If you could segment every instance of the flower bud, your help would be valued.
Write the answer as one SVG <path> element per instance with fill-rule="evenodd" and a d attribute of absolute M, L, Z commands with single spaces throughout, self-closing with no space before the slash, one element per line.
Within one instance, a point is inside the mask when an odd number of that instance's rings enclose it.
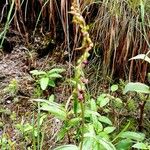
<path fill-rule="evenodd" d="M 88 61 L 86 60 L 82 62 L 84 63 L 82 64 L 87 65 L 88 63 Z"/>
<path fill-rule="evenodd" d="M 88 79 L 81 77 L 81 81 L 86 84 L 88 84 Z"/>
<path fill-rule="evenodd" d="M 81 101 L 83 101 L 84 97 L 83 94 L 79 93 L 78 94 L 78 99 Z"/>

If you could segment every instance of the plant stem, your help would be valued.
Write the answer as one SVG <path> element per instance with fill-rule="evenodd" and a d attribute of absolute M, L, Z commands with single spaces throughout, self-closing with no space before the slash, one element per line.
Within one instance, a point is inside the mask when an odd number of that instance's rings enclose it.
<path fill-rule="evenodd" d="M 81 108 L 81 114 L 82 122 L 82 126 L 80 127 L 82 127 L 81 131 L 82 129 L 81 138 L 81 143 L 80 150 L 82 150 L 84 137 L 84 122 L 85 124 L 84 115 L 84 106 L 83 101 L 80 102 Z"/>
<path fill-rule="evenodd" d="M 36 141 L 34 133 L 35 133 L 35 129 L 34 125 L 35 121 L 34 115 L 35 115 L 33 111 L 33 118 L 32 123 L 33 129 L 32 133 L 33 143 L 33 150 L 36 150 Z"/>
<path fill-rule="evenodd" d="M 41 114 L 40 109 L 40 102 L 38 102 L 38 114 L 37 127 L 38 132 L 37 137 L 37 150 L 40 150 L 40 112 Z"/>
<path fill-rule="evenodd" d="M 75 0 L 72 2 L 71 11 L 70 13 L 73 15 L 73 23 L 79 26 L 81 30 L 80 31 L 83 37 L 82 42 L 82 43 L 81 47 L 74 49 L 81 52 L 82 54 L 79 58 L 77 62 L 77 64 L 75 68 L 75 86 L 73 91 L 74 105 L 74 112 L 76 116 L 77 114 L 77 104 L 80 103 L 81 109 L 81 116 L 82 120 L 81 125 L 81 141 L 80 150 L 82 150 L 84 137 L 84 126 L 85 122 L 84 117 L 84 103 L 86 99 L 85 100 L 86 93 L 86 89 L 85 84 L 89 83 L 87 82 L 89 81 L 85 78 L 83 68 L 88 64 L 88 60 L 87 60 L 90 54 L 89 53 L 93 46 L 93 44 L 91 40 L 90 36 L 88 32 L 88 27 L 86 24 L 85 20 L 82 15 L 80 11 L 80 5 L 79 0 Z"/>

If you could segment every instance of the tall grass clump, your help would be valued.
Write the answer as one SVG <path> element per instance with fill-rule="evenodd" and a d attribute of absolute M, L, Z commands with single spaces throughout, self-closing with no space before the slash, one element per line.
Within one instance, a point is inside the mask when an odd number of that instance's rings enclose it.
<path fill-rule="evenodd" d="M 147 63 L 137 62 L 132 61 L 128 63 L 128 59 L 140 53 L 147 53 L 149 49 L 150 31 L 150 20 L 149 13 L 150 4 L 149 0 L 112 0 L 114 1 L 106 0 L 90 0 L 86 1 L 82 0 L 78 2 L 81 8 L 81 12 L 86 21 L 89 25 L 88 27 L 91 34 L 91 37 L 94 42 L 94 48 L 95 56 L 99 55 L 100 59 L 96 57 L 96 63 L 102 62 L 102 71 L 103 77 L 109 76 L 115 78 L 122 78 L 132 80 L 138 80 L 144 82 L 145 80 L 147 69 Z M 14 26 L 16 30 L 18 30 L 22 37 L 26 39 L 26 43 L 28 43 L 31 29 L 33 35 L 39 31 L 44 35 L 49 32 L 50 38 L 56 39 L 57 43 L 63 44 L 64 49 L 68 48 L 67 49 L 70 60 L 72 55 L 75 51 L 71 51 L 71 47 L 73 49 L 81 44 L 81 36 L 79 32 L 79 28 L 73 25 L 71 21 L 72 17 L 68 12 L 71 8 L 71 0 L 63 0 L 59 1 L 53 0 L 42 1 L 28 0 L 14 0 L 10 1 L 2 2 L 1 11 L 1 18 L 3 18 L 4 14 L 8 14 L 7 17 L 7 21 L 1 20 L 1 22 L 5 22 L 5 27 L 3 33 L 2 31 L 0 36 L 5 38 L 6 29 L 7 31 L 10 23 Z"/>
<path fill-rule="evenodd" d="M 5 37 L 6 39 L 6 34 L 9 29 L 9 27 L 13 18 L 12 15 L 15 1 L 13 0 L 12 1 L 12 2 L 10 6 L 10 8 L 8 12 L 7 17 L 3 31 L 0 33 L 0 40 L 1 38 L 0 44 L 0 48 L 2 48 L 2 44 L 3 44 Z M 7 0 L 5 6 L 4 4 L 4 9 L 2 9 L 1 16 L 1 20 L 2 20 L 5 7 L 9 4 L 8 3 Z"/>
<path fill-rule="evenodd" d="M 147 53 L 149 49 L 150 32 L 150 26 L 149 22 L 150 18 L 149 13 L 150 1 L 144 0 L 145 1 L 139 0 L 122 0 L 118 1 L 118 0 L 111 1 L 108 0 L 98 1 L 99 3 L 92 4 L 98 8 L 97 13 L 92 23 L 91 30 L 92 40 L 95 41 L 95 45 L 98 54 L 102 54 L 102 71 L 104 76 L 108 75 L 112 77 L 117 78 L 117 77 L 126 79 L 133 80 L 145 81 L 145 79 L 147 68 L 147 64 L 139 62 L 128 62 L 128 59 L 140 53 Z"/>

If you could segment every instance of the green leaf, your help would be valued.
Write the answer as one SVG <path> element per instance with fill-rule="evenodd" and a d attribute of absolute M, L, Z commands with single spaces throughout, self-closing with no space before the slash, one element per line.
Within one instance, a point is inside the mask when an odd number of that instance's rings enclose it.
<path fill-rule="evenodd" d="M 95 143 L 93 138 L 87 137 L 89 138 L 84 138 L 83 144 L 83 148 L 81 149 L 86 150 L 92 150 L 92 146 L 93 147 Z"/>
<path fill-rule="evenodd" d="M 55 73 L 51 74 L 50 73 L 49 78 L 61 78 L 63 77 L 59 74 Z"/>
<path fill-rule="evenodd" d="M 106 96 L 106 94 L 100 94 L 102 95 L 98 96 L 97 101 L 99 104 Z"/>
<path fill-rule="evenodd" d="M 103 99 L 101 99 L 100 103 L 100 107 L 104 107 L 105 106 L 109 103 L 110 99 L 107 97 Z"/>
<path fill-rule="evenodd" d="M 49 97 L 49 101 L 52 102 L 53 102 L 55 98 L 53 94 Z"/>
<path fill-rule="evenodd" d="M 47 116 L 47 114 L 43 114 L 40 118 L 39 125 L 40 123 L 40 127 L 41 126 L 44 120 Z"/>
<path fill-rule="evenodd" d="M 49 81 L 48 85 L 52 87 L 55 87 L 56 86 L 54 81 L 53 80 L 49 80 Z"/>
<path fill-rule="evenodd" d="M 44 71 L 33 70 L 29 72 L 33 75 L 46 75 L 46 72 Z"/>
<path fill-rule="evenodd" d="M 49 78 L 45 77 L 46 78 L 41 78 L 40 81 L 40 86 L 42 90 L 45 90 L 47 87 L 49 82 Z"/>
<path fill-rule="evenodd" d="M 124 93 L 123 91 L 124 94 L 130 91 L 133 92 L 141 93 L 150 94 L 150 91 L 149 86 L 146 85 L 142 83 L 138 82 L 134 83 L 131 82 L 129 83 L 125 86 Z"/>
<path fill-rule="evenodd" d="M 79 118 L 74 118 L 68 121 L 68 126 L 70 127 L 78 125 L 78 123 L 83 119 Z"/>
<path fill-rule="evenodd" d="M 124 139 L 120 141 L 119 141 L 116 146 L 117 150 L 129 150 L 127 149 L 131 148 L 131 146 L 133 142 L 132 140 L 128 139 Z"/>
<path fill-rule="evenodd" d="M 106 127 L 105 129 L 104 127 L 104 132 L 106 132 L 108 134 L 113 132 L 116 128 L 117 127 Z"/>
<path fill-rule="evenodd" d="M 54 105 L 43 105 L 40 109 L 44 111 L 47 111 L 51 113 L 57 118 L 61 120 L 65 120 L 66 118 L 66 113 L 61 107 L 57 107 Z"/>
<path fill-rule="evenodd" d="M 98 112 L 90 110 L 85 110 L 85 117 L 90 117 L 92 115 L 96 116 L 100 116 L 100 114 Z"/>
<path fill-rule="evenodd" d="M 95 131 L 97 129 L 99 124 L 97 123 L 100 123 L 98 120 L 97 116 L 93 115 L 91 115 L 91 122 L 93 122 L 93 127 L 94 125 Z M 100 126 L 100 128 L 101 128 L 101 127 Z"/>
<path fill-rule="evenodd" d="M 91 110 L 96 111 L 97 111 L 97 108 L 96 103 L 94 99 L 91 99 L 90 103 L 91 107 Z"/>
<path fill-rule="evenodd" d="M 25 124 L 23 128 L 24 128 L 24 132 L 28 132 L 33 130 L 33 126 L 32 126 L 28 123 L 26 124 Z"/>
<path fill-rule="evenodd" d="M 75 97 L 73 105 L 74 114 L 77 114 L 78 108 L 78 101 Z"/>
<path fill-rule="evenodd" d="M 130 121 L 128 121 L 127 125 L 121 130 L 119 134 L 115 136 L 115 138 L 111 141 L 113 142 L 119 138 L 129 127 L 130 125 Z"/>
<path fill-rule="evenodd" d="M 58 133 L 57 136 L 57 141 L 61 142 L 59 141 L 62 140 L 66 134 L 66 132 L 69 130 L 67 128 L 63 127 L 62 127 Z"/>
<path fill-rule="evenodd" d="M 55 150 L 79 150 L 77 146 L 75 145 L 70 144 L 66 145 L 60 146 L 54 149 Z"/>
<path fill-rule="evenodd" d="M 103 128 L 103 126 L 101 122 L 97 121 L 98 122 L 94 123 L 94 127 L 97 133 L 98 133 L 102 132 Z"/>
<path fill-rule="evenodd" d="M 141 59 L 147 61 L 149 63 L 150 63 L 150 59 L 147 55 L 143 54 L 140 54 L 136 56 L 131 58 L 131 59 L 128 60 L 134 60 Z"/>
<path fill-rule="evenodd" d="M 125 138 L 130 139 L 137 141 L 143 141 L 145 139 L 145 135 L 142 133 L 140 133 L 127 131 L 125 132 L 124 132 L 121 134 L 120 135 L 121 138 Z"/>
<path fill-rule="evenodd" d="M 97 138 L 98 142 L 107 150 L 116 150 L 115 146 L 110 142 L 106 140 L 101 138 Z"/>
<path fill-rule="evenodd" d="M 91 123 L 87 124 L 86 123 L 86 128 L 88 132 L 87 131 L 84 135 L 84 137 L 92 137 L 92 139 L 94 135 L 95 137 L 95 130 L 93 124 L 89 124 Z"/>
<path fill-rule="evenodd" d="M 110 119 L 108 117 L 104 116 L 100 116 L 99 118 L 98 116 L 99 121 L 107 124 L 112 125 L 112 123 Z"/>
<path fill-rule="evenodd" d="M 44 111 L 47 111 L 51 113 L 57 118 L 61 120 L 65 120 L 67 115 L 67 114 L 64 107 L 61 105 L 57 103 L 48 101 L 49 100 L 39 99 L 35 99 L 32 101 L 41 102 L 41 106 L 40 109 Z"/>
<path fill-rule="evenodd" d="M 100 105 L 100 107 L 104 107 L 105 106 L 109 103 L 110 99 L 107 97 L 106 96 L 108 95 L 104 94 L 100 94 L 102 95 L 98 96 L 97 101 L 98 105 Z"/>
<path fill-rule="evenodd" d="M 102 132 L 99 133 L 98 136 L 99 137 L 104 139 L 108 141 L 109 141 L 109 137 L 110 138 L 108 134 L 107 133 L 102 131 Z"/>
<path fill-rule="evenodd" d="M 132 146 L 133 148 L 142 149 L 146 149 L 147 150 L 148 148 L 146 144 L 142 143 L 137 143 Z"/>
<path fill-rule="evenodd" d="M 49 74 L 57 73 L 61 73 L 65 71 L 65 69 L 61 68 L 53 68 L 55 69 L 51 69 L 48 73 Z"/>
<path fill-rule="evenodd" d="M 114 92 L 118 90 L 118 85 L 115 84 L 111 86 L 111 91 Z"/>

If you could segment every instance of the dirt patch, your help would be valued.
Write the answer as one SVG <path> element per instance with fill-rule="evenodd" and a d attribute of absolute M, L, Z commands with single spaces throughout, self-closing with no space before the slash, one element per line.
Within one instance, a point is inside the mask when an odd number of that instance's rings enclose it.
<path fill-rule="evenodd" d="M 34 97 L 35 82 L 30 73 L 30 71 L 35 69 L 40 70 L 49 70 L 56 67 L 67 68 L 67 64 L 61 61 L 62 59 L 61 54 L 56 50 L 54 56 L 52 53 L 45 56 L 46 57 L 38 58 L 35 50 L 34 49 L 34 45 L 32 46 L 33 50 L 29 50 L 26 46 L 18 44 L 18 45 L 14 47 L 11 53 L 5 53 L 0 56 L 0 113 L 0 138 L 4 133 L 11 141 L 15 141 L 18 149 L 29 146 L 31 141 L 28 141 L 24 146 L 24 140 L 22 136 L 18 132 L 16 129 L 16 125 L 21 123 L 22 121 L 25 123 L 32 121 L 34 114 L 36 118 L 37 106 L 30 101 Z M 54 118 L 50 118 L 47 124 L 49 125 L 46 130 L 47 131 L 45 137 L 45 142 L 48 147 L 53 147 L 55 143 L 55 139 L 56 133 L 61 126 L 61 122 Z M 65 85 L 62 81 L 58 81 L 57 87 L 49 93 L 49 95 L 53 93 L 56 95 L 56 101 L 62 102 L 66 100 L 69 93 L 65 91 Z M 16 82 L 17 92 L 12 93 L 6 90 L 11 82 Z M 66 76 L 67 72 L 63 75 Z"/>

